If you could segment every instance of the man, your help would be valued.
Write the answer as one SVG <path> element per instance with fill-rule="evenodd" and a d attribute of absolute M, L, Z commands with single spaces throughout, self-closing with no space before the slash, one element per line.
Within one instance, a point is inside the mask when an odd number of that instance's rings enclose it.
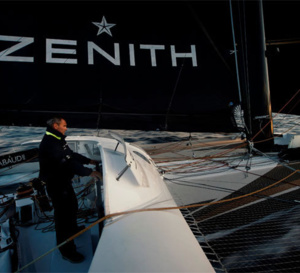
<path fill-rule="evenodd" d="M 47 191 L 51 199 L 54 210 L 54 219 L 55 223 L 57 246 L 76 233 L 81 229 L 77 226 L 77 217 L 78 205 L 76 196 L 72 184 L 72 179 L 75 174 L 82 176 L 89 176 L 102 179 L 102 174 L 84 166 L 84 164 L 97 164 L 97 162 L 72 151 L 67 144 L 65 138 L 65 133 L 67 130 L 67 123 L 62 117 L 56 117 L 47 121 L 47 130 L 40 144 L 39 149 L 40 179 L 46 183 Z M 81 253 L 77 252 L 75 243 L 72 241 L 59 248 L 63 258 L 75 263 L 78 263 L 84 260 L 84 256 Z"/>

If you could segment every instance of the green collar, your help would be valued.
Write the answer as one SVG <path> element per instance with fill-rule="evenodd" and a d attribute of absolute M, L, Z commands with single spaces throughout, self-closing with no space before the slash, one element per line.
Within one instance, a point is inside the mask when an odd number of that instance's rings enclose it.
<path fill-rule="evenodd" d="M 49 135 L 54 137 L 59 140 L 61 140 L 61 137 L 59 137 L 54 134 L 47 131 L 46 130 L 46 135 Z"/>

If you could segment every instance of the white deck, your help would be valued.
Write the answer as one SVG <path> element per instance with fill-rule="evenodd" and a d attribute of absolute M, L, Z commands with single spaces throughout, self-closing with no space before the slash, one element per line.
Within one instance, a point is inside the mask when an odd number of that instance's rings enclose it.
<path fill-rule="evenodd" d="M 178 211 L 163 211 L 161 212 L 148 212 L 138 213 L 122 217 L 122 218 L 110 225 L 106 226 L 102 235 L 89 272 L 215 272 L 186 223 Z"/>
<path fill-rule="evenodd" d="M 55 250 L 44 257 L 21 272 L 87 272 L 93 257 L 93 252 L 91 235 L 91 231 L 89 230 L 74 240 L 79 252 L 85 256 L 85 260 L 81 263 L 77 264 L 70 263 L 69 261 L 63 259 L 58 249 Z M 35 225 L 19 228 L 20 232 L 19 241 L 21 242 L 19 250 L 21 259 L 20 264 L 20 268 L 26 265 L 56 247 L 55 231 L 50 231 L 46 233 L 42 233 L 42 231 L 35 230 Z M 93 232 L 97 232 L 96 228 Z"/>
<path fill-rule="evenodd" d="M 149 211 L 120 216 L 107 221 L 106 225 L 95 253 L 95 257 L 90 268 L 90 272 L 215 272 L 184 219 L 179 210 L 164 211 Z M 175 203 L 150 157 L 143 151 L 131 145 L 122 143 L 116 152 L 112 147 L 102 148 L 102 154 L 104 177 L 104 198 L 106 214 L 138 209 L 176 207 Z M 120 175 L 128 163 L 132 164 L 120 178 Z"/>

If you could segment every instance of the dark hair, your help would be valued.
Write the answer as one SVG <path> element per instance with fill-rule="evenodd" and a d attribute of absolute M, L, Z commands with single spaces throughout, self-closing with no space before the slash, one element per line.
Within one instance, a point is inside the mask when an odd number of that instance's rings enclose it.
<path fill-rule="evenodd" d="M 47 121 L 47 125 L 51 127 L 53 127 L 54 124 L 60 124 L 60 123 L 63 118 L 61 117 L 54 117 L 52 118 Z"/>

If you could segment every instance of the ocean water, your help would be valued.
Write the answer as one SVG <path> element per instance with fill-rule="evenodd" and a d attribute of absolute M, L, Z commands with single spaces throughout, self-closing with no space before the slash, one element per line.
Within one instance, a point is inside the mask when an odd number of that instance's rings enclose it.
<path fill-rule="evenodd" d="M 117 133 L 123 137 L 125 141 L 140 145 L 158 143 L 166 143 L 187 140 L 191 137 L 195 140 L 198 140 L 212 138 L 221 138 L 225 136 L 229 136 L 233 138 L 239 136 L 239 133 L 207 132 L 179 132 L 157 131 L 126 130 L 87 129 L 77 128 L 69 128 L 65 135 L 88 135 L 104 137 L 110 137 L 109 131 L 112 131 Z M 0 126 L 0 155 L 9 150 L 19 146 L 21 143 L 32 140 L 41 140 L 45 132 L 45 127 L 34 127 L 4 126 Z M 280 114 L 273 113 L 273 118 L 274 134 L 300 134 L 300 116 L 296 115 Z"/>

